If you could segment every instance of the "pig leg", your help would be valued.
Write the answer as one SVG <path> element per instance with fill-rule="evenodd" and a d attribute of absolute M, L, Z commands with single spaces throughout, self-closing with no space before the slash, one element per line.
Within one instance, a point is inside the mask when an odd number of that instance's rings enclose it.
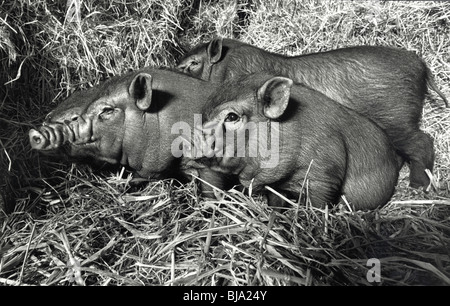
<path fill-rule="evenodd" d="M 297 199 L 293 202 L 298 202 L 299 197 L 300 199 L 300 204 L 304 206 L 307 196 L 314 207 L 324 208 L 327 204 L 336 204 L 339 199 L 341 187 L 338 180 L 333 181 L 332 177 L 324 180 L 317 180 L 309 179 L 303 189 L 303 194 L 300 198 L 301 183 L 303 183 L 303 178 L 294 185 L 292 180 L 283 184 L 273 187 L 278 192 L 284 196 L 291 199 Z M 285 207 L 286 203 L 283 199 L 271 192 L 267 192 L 268 206 L 279 207 Z"/>
<path fill-rule="evenodd" d="M 286 201 L 285 201 L 277 195 L 269 191 L 266 193 L 268 204 L 269 206 L 274 207 L 286 207 L 287 205 Z M 293 196 L 291 192 L 278 190 L 276 191 L 278 192 L 284 196 L 289 199 L 294 197 Z"/>
<path fill-rule="evenodd" d="M 429 185 L 430 181 L 424 170 L 426 169 L 433 170 L 434 158 L 434 154 L 433 139 L 419 128 L 418 124 L 420 120 L 420 114 L 416 114 L 412 112 L 408 116 L 398 117 L 393 120 L 378 122 L 387 134 L 398 153 L 409 163 L 410 173 L 410 186 L 414 188 L 425 187 L 425 188 Z M 402 113 L 399 111 L 392 111 L 397 114 Z"/>
<path fill-rule="evenodd" d="M 208 168 L 197 169 L 200 177 L 203 180 L 216 187 L 222 190 L 227 190 L 231 188 L 235 185 L 239 184 L 238 179 L 236 175 L 228 174 L 214 171 Z M 200 180 L 199 187 L 203 196 L 209 198 L 215 198 L 214 188 Z"/>
<path fill-rule="evenodd" d="M 408 156 L 410 161 L 410 186 L 414 188 L 422 187 L 426 188 L 430 185 L 430 180 L 425 171 L 426 169 L 433 170 L 435 154 L 433 144 L 433 139 L 427 134 L 419 130 L 409 141 L 410 146 L 405 147 L 405 152 Z"/>
<path fill-rule="evenodd" d="M 309 185 L 308 195 L 311 202 L 312 206 L 320 208 L 324 208 L 327 205 L 339 203 L 338 202 L 340 194 L 340 191 L 336 184 L 333 184 L 329 182 L 317 182 L 311 181 Z"/>

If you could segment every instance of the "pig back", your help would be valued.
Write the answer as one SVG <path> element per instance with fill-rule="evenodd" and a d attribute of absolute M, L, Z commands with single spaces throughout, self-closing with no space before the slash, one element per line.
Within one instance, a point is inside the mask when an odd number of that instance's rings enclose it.
<path fill-rule="evenodd" d="M 393 108 L 403 99 L 421 108 L 426 88 L 427 68 L 425 64 L 417 55 L 412 52 L 400 49 L 386 47 L 360 46 L 298 56 L 287 59 L 289 70 L 284 72 L 297 82 L 305 84 L 321 92 L 336 101 L 370 117 L 370 110 L 388 104 Z"/>
<path fill-rule="evenodd" d="M 266 71 L 276 75 L 289 77 L 297 83 L 301 83 L 323 93 L 332 99 L 372 119 L 384 129 L 389 130 L 398 128 L 398 121 L 405 121 L 406 125 L 416 125 L 420 117 L 426 91 L 427 77 L 427 66 L 417 55 L 412 52 L 400 49 L 387 47 L 366 46 L 343 48 L 324 52 L 314 53 L 291 57 L 275 54 L 247 44 L 243 44 L 230 49 L 225 58 L 214 67 L 211 76 L 211 80 L 219 81 L 250 73 Z"/>

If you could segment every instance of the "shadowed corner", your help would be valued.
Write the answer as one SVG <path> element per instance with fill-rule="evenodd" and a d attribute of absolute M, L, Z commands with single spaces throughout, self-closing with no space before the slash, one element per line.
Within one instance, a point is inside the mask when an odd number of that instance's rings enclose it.
<path fill-rule="evenodd" d="M 7 212 L 6 206 L 5 193 L 6 195 L 5 188 L 1 185 L 3 185 L 3 178 L 0 178 L 0 220 L 2 220 L 5 216 Z"/>
<path fill-rule="evenodd" d="M 0 171 L 5 174 L 0 175 L 0 221 L 7 216 L 7 214 L 11 213 L 14 209 L 15 203 L 15 199 L 11 186 L 10 177 L 7 170 L 0 166 Z"/>
<path fill-rule="evenodd" d="M 13 189 L 11 185 L 12 181 L 10 178 L 11 159 L 6 150 L 2 141 L 0 139 L 0 174 L 1 172 L 0 179 L 0 222 L 10 213 L 14 210 L 15 204 L 15 197 L 13 193 Z M 6 162 L 8 160 L 9 164 Z"/>

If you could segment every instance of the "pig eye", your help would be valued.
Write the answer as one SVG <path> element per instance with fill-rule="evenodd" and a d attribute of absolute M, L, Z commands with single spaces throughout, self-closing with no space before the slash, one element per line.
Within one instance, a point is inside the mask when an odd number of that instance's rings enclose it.
<path fill-rule="evenodd" d="M 194 60 L 195 61 L 191 61 L 188 67 L 187 66 L 188 71 L 191 71 L 199 69 L 198 67 L 200 63 L 199 62 Z"/>
<path fill-rule="evenodd" d="M 99 119 L 106 120 L 108 119 L 114 114 L 115 110 L 114 108 L 110 107 L 105 107 L 99 115 Z"/>
<path fill-rule="evenodd" d="M 241 118 L 235 113 L 232 112 L 228 114 L 225 119 L 225 122 L 234 122 L 239 120 Z"/>

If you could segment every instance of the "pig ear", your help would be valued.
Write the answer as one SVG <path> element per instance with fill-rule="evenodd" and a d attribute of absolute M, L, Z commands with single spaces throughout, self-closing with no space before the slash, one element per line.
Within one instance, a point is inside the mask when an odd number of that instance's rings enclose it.
<path fill-rule="evenodd" d="M 207 52 L 210 63 L 214 64 L 221 60 L 222 53 L 222 45 L 223 39 L 219 37 L 220 38 L 215 38 L 211 40 L 207 47 Z"/>
<path fill-rule="evenodd" d="M 263 84 L 259 89 L 257 94 L 259 101 L 261 101 L 263 105 L 263 112 L 266 117 L 272 119 L 277 119 L 283 114 L 287 107 L 289 101 L 291 88 L 293 83 L 292 79 L 281 77 L 274 77 Z"/>
<path fill-rule="evenodd" d="M 135 76 L 130 85 L 129 89 L 129 93 L 132 98 L 136 100 L 136 105 L 140 110 L 145 111 L 150 107 L 152 98 L 152 76 L 147 73 L 140 73 Z"/>

